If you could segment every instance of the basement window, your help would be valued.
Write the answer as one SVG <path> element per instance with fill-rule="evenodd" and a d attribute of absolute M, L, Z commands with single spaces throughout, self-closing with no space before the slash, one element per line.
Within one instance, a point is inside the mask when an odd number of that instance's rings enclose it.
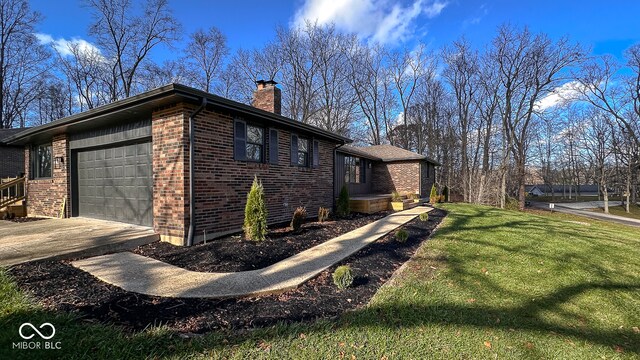
<path fill-rule="evenodd" d="M 52 143 L 38 145 L 32 148 L 31 155 L 31 178 L 35 179 L 44 178 L 52 178 Z"/>

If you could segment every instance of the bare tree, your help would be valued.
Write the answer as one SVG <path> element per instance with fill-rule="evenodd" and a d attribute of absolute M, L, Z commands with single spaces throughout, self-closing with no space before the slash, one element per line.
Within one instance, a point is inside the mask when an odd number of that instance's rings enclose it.
<path fill-rule="evenodd" d="M 382 144 L 382 140 L 385 132 L 384 120 L 385 116 L 383 112 L 384 103 L 391 94 L 385 90 L 385 83 L 387 80 L 386 71 L 384 63 L 386 52 L 385 48 L 378 44 L 371 46 L 361 45 L 357 45 L 352 49 L 349 62 L 351 67 L 350 80 L 351 85 L 355 92 L 360 111 L 366 122 L 368 138 L 368 143 L 372 145 L 377 145 Z"/>
<path fill-rule="evenodd" d="M 628 60 L 628 67 L 631 71 L 631 75 L 626 75 L 619 73 L 622 67 L 613 56 L 606 55 L 599 57 L 593 57 L 584 63 L 576 77 L 579 84 L 575 89 L 581 93 L 581 98 L 596 108 L 606 112 L 612 116 L 626 137 L 632 142 L 635 148 L 640 147 L 640 125 L 637 120 L 640 113 L 640 45 L 634 45 L 625 54 Z M 640 169 L 640 158 L 628 158 L 629 164 L 629 185 L 626 193 L 632 203 L 637 201 L 637 180 Z"/>
<path fill-rule="evenodd" d="M 116 91 L 110 77 L 110 68 L 106 60 L 97 48 L 84 46 L 76 42 L 72 42 L 67 44 L 65 49 L 56 49 L 58 59 L 57 63 L 60 70 L 65 76 L 69 84 L 72 84 L 72 91 L 77 99 L 79 112 L 89 109 L 108 103 L 113 100 L 111 96 Z"/>
<path fill-rule="evenodd" d="M 499 69 L 499 76 L 503 93 L 500 106 L 507 147 L 512 154 L 516 169 L 519 209 L 525 209 L 525 186 L 527 157 L 531 131 L 530 126 L 538 110 L 538 100 L 550 93 L 563 79 L 560 74 L 583 59 L 583 50 L 576 44 L 571 44 L 565 37 L 555 42 L 551 40 L 544 34 L 532 35 L 528 29 L 517 30 L 509 26 L 504 26 L 499 29 L 498 34 L 493 43 L 493 56 Z"/>
<path fill-rule="evenodd" d="M 213 82 L 216 78 L 221 68 L 224 58 L 228 53 L 228 49 L 225 36 L 217 27 L 211 27 L 206 31 L 200 29 L 190 35 L 190 40 L 186 47 L 184 60 L 189 64 L 192 64 L 192 68 L 195 70 L 192 75 L 195 86 L 207 92 L 211 91 L 213 87 Z"/>
<path fill-rule="evenodd" d="M 110 101 L 114 101 L 124 97 L 128 97 L 136 93 L 137 77 L 139 70 L 147 59 L 151 50 L 161 44 L 170 45 L 176 38 L 180 28 L 169 8 L 167 0 L 151 0 L 144 2 L 141 9 L 137 9 L 136 2 L 129 0 L 86 0 L 92 11 L 94 22 L 90 28 L 90 34 L 95 36 L 105 58 L 109 61 L 111 90 Z"/>
<path fill-rule="evenodd" d="M 444 49 L 443 54 L 444 61 L 447 66 L 443 74 L 451 87 L 455 96 L 457 107 L 457 116 L 458 124 L 457 128 L 459 133 L 460 141 L 462 191 L 464 201 L 470 201 L 471 185 L 469 162 L 468 154 L 469 136 L 471 129 L 471 123 L 476 111 L 474 99 L 479 88 L 479 75 L 478 56 L 477 52 L 473 51 L 466 39 L 463 38 L 454 42 L 452 46 Z"/>
<path fill-rule="evenodd" d="M 586 116 L 586 120 L 582 128 L 580 143 L 582 149 L 581 153 L 587 162 L 593 166 L 593 171 L 603 197 L 604 203 L 604 212 L 609 214 L 609 196 L 608 191 L 612 174 L 614 168 L 612 162 L 614 148 L 612 143 L 614 123 L 608 118 L 612 115 L 600 110 L 596 110 L 589 112 Z"/>
<path fill-rule="evenodd" d="M 46 63 L 50 54 L 39 44 L 34 35 L 34 26 L 40 19 L 40 15 L 30 10 L 28 1 L 18 0 L 0 0 L 0 128 L 7 128 L 19 126 L 24 126 L 27 110 L 36 98 L 42 83 L 42 78 L 47 70 Z"/>
<path fill-rule="evenodd" d="M 409 150 L 409 128 L 406 114 L 412 104 L 413 97 L 420 82 L 428 71 L 434 67 L 434 63 L 430 57 L 426 54 L 426 46 L 421 44 L 414 50 L 404 49 L 404 50 L 391 53 L 389 61 L 389 70 L 388 74 L 390 78 L 398 97 L 400 106 L 400 116 L 402 116 L 403 133 L 402 135 L 404 148 Z M 396 142 L 394 138 L 389 138 L 390 142 L 395 145 Z"/>

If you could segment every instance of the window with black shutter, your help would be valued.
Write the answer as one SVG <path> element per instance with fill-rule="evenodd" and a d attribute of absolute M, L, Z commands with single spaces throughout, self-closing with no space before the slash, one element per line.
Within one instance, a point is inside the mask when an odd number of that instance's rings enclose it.
<path fill-rule="evenodd" d="M 278 131 L 275 129 L 270 129 L 269 132 L 269 163 L 274 164 L 278 164 Z"/>
<path fill-rule="evenodd" d="M 241 120 L 234 120 L 234 159 L 236 160 L 243 161 L 247 159 L 246 152 L 246 123 Z"/>
<path fill-rule="evenodd" d="M 317 168 L 318 166 L 319 168 L 319 141 L 315 140 L 313 142 L 313 167 Z"/>

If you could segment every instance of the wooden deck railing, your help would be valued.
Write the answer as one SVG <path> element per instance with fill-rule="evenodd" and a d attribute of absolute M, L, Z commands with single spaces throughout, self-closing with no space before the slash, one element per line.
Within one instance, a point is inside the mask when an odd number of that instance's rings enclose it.
<path fill-rule="evenodd" d="M 21 201 L 25 199 L 25 178 L 21 177 L 10 181 L 1 183 L 0 186 L 0 208 L 2 208 L 15 203 Z"/>

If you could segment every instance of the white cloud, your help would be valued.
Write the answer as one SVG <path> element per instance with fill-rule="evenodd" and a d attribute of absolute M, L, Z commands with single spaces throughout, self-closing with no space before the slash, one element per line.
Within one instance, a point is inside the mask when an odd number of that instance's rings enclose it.
<path fill-rule="evenodd" d="M 340 30 L 358 34 L 361 38 L 384 43 L 389 43 L 403 40 L 410 36 L 411 30 L 420 16 L 424 16 L 430 19 L 439 15 L 449 3 L 439 0 L 413 0 L 405 5 L 397 1 L 383 0 L 305 0 L 304 4 L 297 11 L 292 22 L 295 27 L 304 26 L 306 21 L 316 22 L 320 25 L 333 23 Z"/>
<path fill-rule="evenodd" d="M 577 96 L 580 92 L 578 87 L 581 86 L 577 81 L 571 81 L 557 87 L 551 91 L 548 95 L 541 99 L 536 102 L 535 107 L 536 111 L 543 111 L 550 108 L 575 100 Z"/>
<path fill-rule="evenodd" d="M 38 40 L 41 44 L 53 46 L 55 50 L 59 52 L 63 56 L 71 56 L 73 47 L 77 47 L 80 52 L 84 53 L 95 54 L 100 55 L 101 53 L 97 47 L 91 43 L 83 39 L 79 38 L 73 38 L 70 40 L 62 38 L 55 39 L 51 34 L 36 33 L 35 35 Z"/>
<path fill-rule="evenodd" d="M 434 3 L 426 7 L 425 7 L 424 11 L 425 15 L 429 18 L 433 18 L 438 16 L 444 9 L 448 4 L 448 2 L 435 1 Z"/>

